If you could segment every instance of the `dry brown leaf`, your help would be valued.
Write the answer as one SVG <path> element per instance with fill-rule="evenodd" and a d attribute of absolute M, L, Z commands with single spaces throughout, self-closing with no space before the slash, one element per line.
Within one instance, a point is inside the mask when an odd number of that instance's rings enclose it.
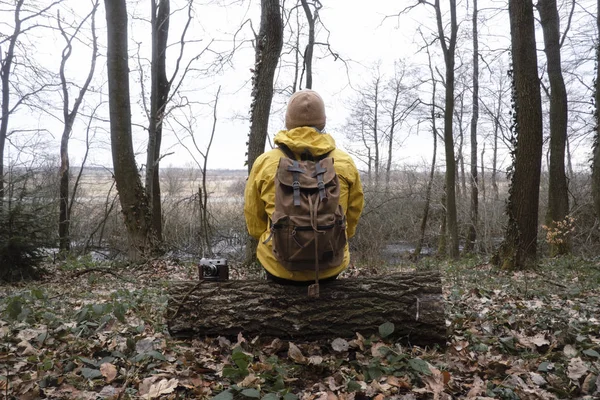
<path fill-rule="evenodd" d="M 157 377 L 153 376 L 143 379 L 143 380 L 139 385 L 138 389 L 138 393 L 140 396 L 144 396 L 149 393 L 150 388 L 152 385 L 157 379 Z"/>
<path fill-rule="evenodd" d="M 300 364 L 304 364 L 307 362 L 306 358 L 302 353 L 300 349 L 294 344 L 291 342 L 289 342 L 289 346 L 288 353 L 289 358 L 296 362 Z"/>
<path fill-rule="evenodd" d="M 383 394 L 380 394 L 376 395 L 374 398 L 373 396 L 373 400 L 384 400 L 384 398 L 385 398 Z"/>
<path fill-rule="evenodd" d="M 563 352 L 567 357 L 571 358 L 575 357 L 578 353 L 574 346 L 568 344 L 564 346 Z"/>
<path fill-rule="evenodd" d="M 249 388 L 254 388 L 258 386 L 261 382 L 261 378 L 253 374 L 250 374 L 244 378 L 242 382 L 238 383 L 240 387 Z"/>
<path fill-rule="evenodd" d="M 577 381 L 588 372 L 588 368 L 586 364 L 578 357 L 571 359 L 569 363 L 568 370 L 568 377 L 573 380 Z"/>
<path fill-rule="evenodd" d="M 331 344 L 334 351 L 339 352 L 343 352 L 347 351 L 349 347 L 349 343 L 344 339 L 340 338 L 336 338 Z"/>
<path fill-rule="evenodd" d="M 392 386 L 400 388 L 409 390 L 412 389 L 412 384 L 406 379 L 408 378 L 400 378 L 400 379 L 394 376 L 388 376 L 386 380 L 386 383 Z"/>
<path fill-rule="evenodd" d="M 113 364 L 109 363 L 102 363 L 100 367 L 100 371 L 103 377 L 104 376 L 105 378 L 107 383 L 110 383 L 116 378 L 117 374 L 117 370 L 115 366 Z"/>
<path fill-rule="evenodd" d="M 583 393 L 591 394 L 592 390 L 593 389 L 595 385 L 596 377 L 593 373 L 589 373 L 586 377 L 582 385 L 582 389 L 581 389 Z"/>
<path fill-rule="evenodd" d="M 482 379 L 478 376 L 475 376 L 472 387 L 467 394 L 467 398 L 469 399 L 478 397 L 481 394 L 485 392 L 485 384 Z"/>
<path fill-rule="evenodd" d="M 538 386 L 543 386 L 547 384 L 547 382 L 543 377 L 543 376 L 535 372 L 529 372 L 530 376 L 533 383 Z"/>
<path fill-rule="evenodd" d="M 169 379 L 171 380 L 163 379 L 156 383 L 152 384 L 148 392 L 144 398 L 148 400 L 156 398 L 164 394 L 168 394 L 173 392 L 175 388 L 179 385 L 179 381 L 175 378 Z"/>
<path fill-rule="evenodd" d="M 308 364 L 316 365 L 320 365 L 323 361 L 323 357 L 316 355 L 314 356 L 310 356 L 308 359 Z"/>
<path fill-rule="evenodd" d="M 385 343 L 379 342 L 375 343 L 374 343 L 371 348 L 371 353 L 373 357 L 382 357 L 382 355 L 380 351 L 379 350 L 384 347 L 387 347 Z"/>
<path fill-rule="evenodd" d="M 327 400 L 338 400 L 338 396 L 332 392 L 327 392 Z"/>

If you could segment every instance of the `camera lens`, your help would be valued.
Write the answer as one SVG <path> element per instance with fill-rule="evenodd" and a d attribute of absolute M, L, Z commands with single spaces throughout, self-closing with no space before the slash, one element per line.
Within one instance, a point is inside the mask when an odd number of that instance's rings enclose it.
<path fill-rule="evenodd" d="M 218 268 L 214 265 L 205 265 L 204 268 L 204 276 L 210 276 L 210 277 L 214 276 L 218 276 Z"/>

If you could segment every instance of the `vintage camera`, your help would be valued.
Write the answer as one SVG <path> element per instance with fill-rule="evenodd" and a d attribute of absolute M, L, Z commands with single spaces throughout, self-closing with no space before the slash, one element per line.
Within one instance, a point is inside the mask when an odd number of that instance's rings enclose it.
<path fill-rule="evenodd" d="M 200 280 L 219 281 L 225 281 L 229 279 L 229 271 L 228 266 L 227 259 L 223 258 L 207 259 L 209 258 L 202 258 L 200 261 L 199 270 Z"/>

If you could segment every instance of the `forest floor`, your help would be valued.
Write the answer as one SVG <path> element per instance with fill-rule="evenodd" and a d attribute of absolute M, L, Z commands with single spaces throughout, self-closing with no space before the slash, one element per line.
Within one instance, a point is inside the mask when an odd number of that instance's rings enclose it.
<path fill-rule="evenodd" d="M 50 398 L 55 399 L 201 398 L 234 399 L 377 399 L 547 399 L 600 398 L 600 262 L 567 258 L 544 261 L 536 272 L 503 272 L 473 260 L 453 264 L 441 263 L 449 340 L 446 349 L 407 347 L 375 336 L 365 338 L 358 334 L 353 340 L 334 338 L 326 342 L 294 343 L 239 336 L 235 338 L 211 338 L 183 341 L 168 337 L 164 318 L 169 281 L 197 278 L 197 267 L 164 260 L 156 261 L 140 267 L 112 267 L 81 261 L 48 267 L 50 274 L 42 281 L 0 286 L 0 397 L 20 399 Z M 233 268 L 233 278 L 242 278 L 246 275 Z M 350 274 L 359 275 L 363 272 L 351 269 Z"/>

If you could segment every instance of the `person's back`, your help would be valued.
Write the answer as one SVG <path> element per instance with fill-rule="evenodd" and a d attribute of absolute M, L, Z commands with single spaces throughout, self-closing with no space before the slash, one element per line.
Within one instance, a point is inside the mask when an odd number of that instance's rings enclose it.
<path fill-rule="evenodd" d="M 274 252 L 273 233 L 284 235 L 273 226 L 274 212 L 279 209 L 276 218 L 281 218 L 282 211 L 289 210 L 279 203 L 276 207 L 276 187 L 282 183 L 275 180 L 281 159 L 294 157 L 298 162 L 287 162 L 298 167 L 285 167 L 291 170 L 297 169 L 303 172 L 313 164 L 309 161 L 302 165 L 300 160 L 308 158 L 320 164 L 316 168 L 327 169 L 320 166 L 333 162 L 335 173 L 335 182 L 330 172 L 323 184 L 331 190 L 329 197 L 340 205 L 346 237 L 351 238 L 354 234 L 363 206 L 363 194 L 359 174 L 351 157 L 346 153 L 336 148 L 333 136 L 323 132 L 326 120 L 323 101 L 315 91 L 304 90 L 294 94 L 289 101 L 286 116 L 286 126 L 289 130 L 278 132 L 274 141 L 278 147 L 263 154 L 254 163 L 246 186 L 245 197 L 245 215 L 249 233 L 258 240 L 257 257 L 271 279 L 281 282 L 291 282 L 311 283 L 315 278 L 315 269 L 304 268 L 299 264 L 306 263 L 306 259 L 296 261 L 282 256 L 285 251 L 285 237 L 278 237 Z M 333 279 L 349 265 L 350 257 L 347 242 L 341 238 L 339 242 L 331 243 L 330 249 L 335 252 L 337 243 L 344 247 L 341 254 L 324 258 L 328 262 L 319 264 L 319 277 L 323 279 Z M 305 227 L 294 226 L 290 229 L 286 229 L 290 243 L 299 251 L 310 241 L 295 235 Z M 313 220 L 311 232 L 316 238 L 331 238 L 326 233 L 325 225 L 317 226 L 316 216 L 312 215 Z M 301 205 L 300 196 L 305 203 L 307 195 L 297 190 L 295 201 L 297 207 Z M 315 187 L 319 186 L 319 172 L 309 174 L 316 180 Z M 286 191 L 279 189 L 280 200 Z M 317 254 L 327 252 L 318 247 Z M 315 203 L 314 209 L 325 210 Z M 296 175 L 292 180 L 298 182 Z M 337 218 L 338 223 L 342 224 L 341 220 Z M 300 224 L 294 222 L 286 224 Z"/>

